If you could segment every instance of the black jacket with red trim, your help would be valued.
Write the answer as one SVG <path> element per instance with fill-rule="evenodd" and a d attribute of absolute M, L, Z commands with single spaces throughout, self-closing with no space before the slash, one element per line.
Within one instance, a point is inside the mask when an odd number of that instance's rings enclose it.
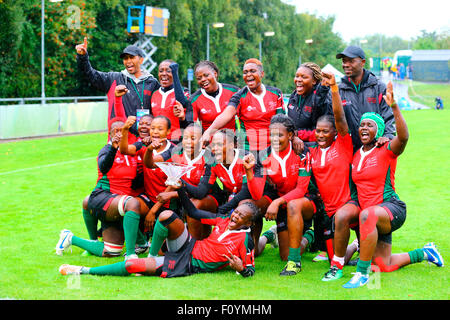
<path fill-rule="evenodd" d="M 136 110 L 141 108 L 141 103 L 142 91 L 143 89 L 143 108 L 151 110 L 151 98 L 154 91 L 160 88 L 160 84 L 149 72 L 144 72 L 144 75 L 137 79 L 125 70 L 121 72 L 103 72 L 95 70 L 91 65 L 89 60 L 89 56 L 86 52 L 85 56 L 77 54 L 77 62 L 79 70 L 85 75 L 93 87 L 107 94 L 108 100 L 108 119 L 119 117 L 126 118 L 131 115 L 136 117 Z M 122 96 L 122 103 L 123 107 L 119 107 L 115 105 L 115 87 L 118 85 L 124 85 L 128 88 L 128 93 Z M 130 130 L 134 135 L 138 135 L 135 124 Z"/>

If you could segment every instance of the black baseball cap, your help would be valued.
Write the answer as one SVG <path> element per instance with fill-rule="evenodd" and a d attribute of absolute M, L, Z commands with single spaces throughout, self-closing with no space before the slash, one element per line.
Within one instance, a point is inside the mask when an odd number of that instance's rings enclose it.
<path fill-rule="evenodd" d="M 355 46 L 349 46 L 342 52 L 337 54 L 336 57 L 337 59 L 341 59 L 344 57 L 354 58 L 358 57 L 362 59 L 365 59 L 365 54 L 361 47 Z"/>
<path fill-rule="evenodd" d="M 128 45 L 123 51 L 120 56 L 120 58 L 123 58 L 126 54 L 134 56 L 137 56 L 144 57 L 145 55 L 144 51 L 138 47 L 134 45 Z"/>

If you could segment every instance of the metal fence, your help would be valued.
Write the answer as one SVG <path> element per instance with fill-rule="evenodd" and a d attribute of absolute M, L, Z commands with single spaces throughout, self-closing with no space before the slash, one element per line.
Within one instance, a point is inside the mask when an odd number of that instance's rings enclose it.
<path fill-rule="evenodd" d="M 46 98 L 41 97 L 19 98 L 0 98 L 0 106 L 5 104 L 8 105 L 15 103 L 21 105 L 28 103 L 33 103 L 40 102 L 41 104 L 45 104 L 48 102 L 68 102 L 72 101 L 75 103 L 81 102 L 98 101 L 106 101 L 108 96 L 79 96 L 77 97 L 44 97 Z"/>

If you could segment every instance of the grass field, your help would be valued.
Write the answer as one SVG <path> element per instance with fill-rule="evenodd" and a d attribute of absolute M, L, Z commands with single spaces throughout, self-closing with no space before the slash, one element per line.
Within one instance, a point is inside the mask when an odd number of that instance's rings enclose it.
<path fill-rule="evenodd" d="M 315 254 L 307 253 L 302 257 L 303 269 L 299 275 L 290 278 L 278 276 L 285 263 L 279 260 L 278 251 L 268 246 L 263 254 L 256 259 L 256 273 L 254 277 L 244 279 L 228 269 L 212 274 L 204 274 L 174 279 L 165 279 L 154 277 L 98 277 L 94 276 L 64 277 L 58 273 L 59 266 L 64 263 L 79 265 L 96 266 L 122 261 L 122 257 L 111 259 L 81 256 L 82 250 L 75 247 L 61 257 L 55 255 L 54 250 L 61 229 L 68 228 L 80 237 L 87 237 L 81 213 L 82 199 L 91 192 L 97 178 L 96 157 L 98 151 L 106 141 L 106 134 L 98 133 L 52 138 L 21 141 L 0 144 L 0 258 L 0 298 L 33 300 L 98 299 L 104 300 L 193 299 L 231 300 L 235 299 L 264 300 L 404 299 L 409 300 L 421 299 L 446 300 L 450 299 L 448 267 L 440 268 L 425 262 L 405 267 L 392 273 L 377 274 L 379 282 L 354 290 L 343 289 L 342 285 L 350 279 L 356 267 L 344 267 L 344 278 L 335 282 L 325 283 L 320 280 L 329 267 L 327 262 L 312 263 Z M 410 140 L 405 152 L 399 159 L 396 176 L 396 191 L 408 207 L 408 216 L 404 226 L 393 234 L 393 253 L 399 253 L 416 249 L 433 240 L 437 244 L 446 262 L 450 263 L 449 207 L 450 153 L 450 111 L 425 110 L 404 112 L 410 131 Z"/>
<path fill-rule="evenodd" d="M 446 83 L 427 83 L 415 81 L 410 81 L 406 80 L 402 82 L 408 85 L 408 94 L 410 98 L 414 101 L 422 104 L 431 108 L 434 108 L 436 104 L 435 99 L 438 95 L 441 97 L 444 103 L 444 108 L 450 104 L 450 84 Z"/>

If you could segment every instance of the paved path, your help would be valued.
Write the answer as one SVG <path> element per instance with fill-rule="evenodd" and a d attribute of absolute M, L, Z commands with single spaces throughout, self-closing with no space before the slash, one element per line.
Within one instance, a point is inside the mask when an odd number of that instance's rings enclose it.
<path fill-rule="evenodd" d="M 399 102 L 403 98 L 405 99 L 407 104 L 409 104 L 410 108 L 414 110 L 419 109 L 429 109 L 429 107 L 411 100 L 408 94 L 408 86 L 407 84 L 399 83 L 395 81 L 393 81 L 394 96 L 397 102 Z M 379 79 L 385 83 L 387 84 L 389 81 L 389 77 L 383 76 Z"/>

